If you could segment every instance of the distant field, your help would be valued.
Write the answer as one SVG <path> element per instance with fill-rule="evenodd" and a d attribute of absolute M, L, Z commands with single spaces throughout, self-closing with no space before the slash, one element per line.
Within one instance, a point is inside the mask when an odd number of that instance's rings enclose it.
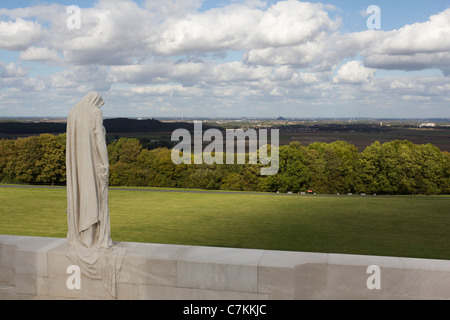
<path fill-rule="evenodd" d="M 440 150 L 450 152 L 450 128 L 446 129 L 393 128 L 385 132 L 335 132 L 331 131 L 305 132 L 291 132 L 280 130 L 280 145 L 286 145 L 294 141 L 298 141 L 302 144 L 306 146 L 313 143 L 318 142 L 330 143 L 339 140 L 345 141 L 356 146 L 361 151 L 376 141 L 380 141 L 382 143 L 394 140 L 408 140 L 416 144 L 426 144 L 431 143 L 438 147 Z M 159 132 L 157 133 L 142 133 L 112 134 L 108 135 L 110 140 L 118 136 L 123 137 L 152 140 L 156 140 L 171 143 L 171 132 Z"/>
<path fill-rule="evenodd" d="M 266 194 L 212 193 L 165 192 L 161 190 L 153 192 L 110 189 L 110 205 L 112 237 L 114 241 L 144 242 L 280 250 L 428 258 L 450 260 L 450 197 L 400 196 L 385 197 L 310 196 Z M 58 237 L 65 237 L 67 232 L 66 215 L 66 189 L 48 188 L 2 188 L 0 190 L 0 234 Z"/>
<path fill-rule="evenodd" d="M 450 128 L 446 129 L 393 128 L 392 130 L 384 132 L 308 132 L 304 133 L 298 132 L 280 132 L 280 144 L 288 144 L 293 141 L 298 141 L 305 146 L 315 142 L 319 142 L 330 143 L 339 140 L 345 141 L 356 146 L 361 151 L 376 141 L 383 143 L 395 140 L 408 140 L 413 143 L 418 144 L 426 144 L 431 143 L 438 147 L 440 150 L 450 152 Z"/>

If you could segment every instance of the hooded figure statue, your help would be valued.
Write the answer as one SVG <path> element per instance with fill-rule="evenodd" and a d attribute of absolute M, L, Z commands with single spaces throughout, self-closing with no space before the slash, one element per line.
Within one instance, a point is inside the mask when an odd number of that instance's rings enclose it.
<path fill-rule="evenodd" d="M 117 259 L 119 251 L 112 247 L 108 201 L 108 189 L 109 167 L 108 156 L 105 136 L 106 132 L 103 126 L 103 115 L 100 108 L 104 103 L 103 99 L 98 93 L 90 92 L 78 103 L 71 109 L 67 121 L 66 154 L 67 208 L 67 215 L 68 227 L 67 240 L 69 247 L 68 257 L 78 266 L 85 275 L 91 278 L 103 278 L 106 287 L 111 294 L 115 296 L 115 279 L 121 264 L 121 259 Z"/>

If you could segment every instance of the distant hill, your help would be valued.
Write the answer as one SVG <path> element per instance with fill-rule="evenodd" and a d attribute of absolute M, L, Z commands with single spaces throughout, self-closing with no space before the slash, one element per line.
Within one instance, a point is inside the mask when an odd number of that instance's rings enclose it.
<path fill-rule="evenodd" d="M 62 133 L 66 132 L 66 123 L 57 123 L 41 122 L 37 123 L 23 122 L 0 122 L 0 133 L 7 134 L 35 134 L 48 133 L 55 134 Z"/>
<path fill-rule="evenodd" d="M 162 122 L 158 120 L 150 119 L 141 120 L 124 118 L 116 118 L 114 119 L 104 119 L 104 125 L 107 133 L 131 133 L 154 132 L 171 132 L 179 128 L 183 128 L 193 132 L 195 126 L 191 123 L 179 122 Z M 203 125 L 203 129 L 207 129 L 207 126 Z"/>
<path fill-rule="evenodd" d="M 124 118 L 115 118 L 113 119 L 104 119 L 104 125 L 107 133 L 133 133 L 156 132 L 170 132 L 179 128 L 183 128 L 193 132 L 194 128 L 193 123 L 177 122 L 169 123 L 151 119 L 140 120 Z M 0 122 L 0 133 L 7 134 L 39 134 L 46 133 L 57 134 L 66 132 L 66 123 L 40 122 L 36 123 L 26 122 Z M 209 126 L 203 125 L 203 130 L 210 128 Z"/>

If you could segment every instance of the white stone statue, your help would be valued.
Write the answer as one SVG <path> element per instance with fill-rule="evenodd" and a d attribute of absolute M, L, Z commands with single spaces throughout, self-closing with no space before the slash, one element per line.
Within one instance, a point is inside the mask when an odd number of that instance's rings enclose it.
<path fill-rule="evenodd" d="M 67 238 L 69 249 L 68 256 L 74 264 L 78 265 L 83 273 L 90 278 L 103 278 L 106 288 L 115 296 L 115 280 L 122 261 L 123 251 L 113 247 L 110 232 L 110 217 L 108 203 L 108 188 L 109 166 L 102 112 L 100 108 L 104 103 L 103 99 L 98 93 L 90 92 L 72 108 L 67 119 L 66 156 L 67 206 L 68 233 Z"/>

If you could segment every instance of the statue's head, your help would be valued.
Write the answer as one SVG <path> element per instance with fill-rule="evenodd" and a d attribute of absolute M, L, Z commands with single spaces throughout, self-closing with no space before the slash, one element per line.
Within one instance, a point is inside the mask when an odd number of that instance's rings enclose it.
<path fill-rule="evenodd" d="M 101 95 L 96 92 L 89 92 L 85 97 L 86 101 L 91 107 L 95 107 L 99 108 L 104 105 L 104 101 Z"/>

